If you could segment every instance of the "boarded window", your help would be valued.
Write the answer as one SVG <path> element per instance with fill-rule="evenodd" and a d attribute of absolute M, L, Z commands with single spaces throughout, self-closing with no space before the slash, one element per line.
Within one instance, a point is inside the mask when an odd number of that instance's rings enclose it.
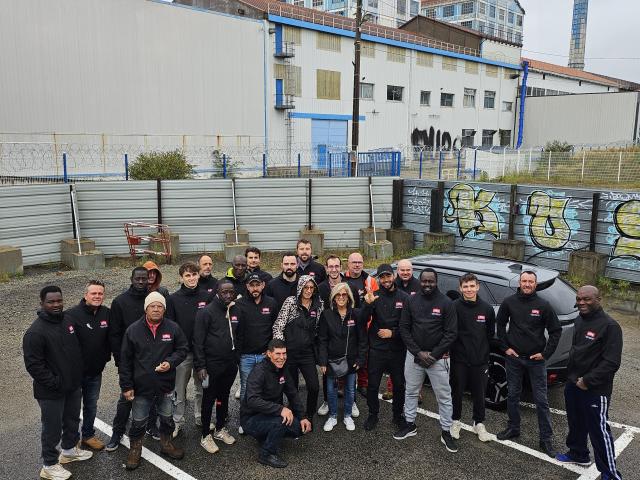
<path fill-rule="evenodd" d="M 281 64 L 274 64 L 274 78 L 283 80 L 284 93 L 300 97 L 302 96 L 301 87 L 301 67 L 297 66 Z"/>
<path fill-rule="evenodd" d="M 301 45 L 301 29 L 296 27 L 284 26 L 284 42 L 293 44 L 297 45 Z"/>
<path fill-rule="evenodd" d="M 317 32 L 317 48 L 319 49 L 337 52 L 341 52 L 341 37 L 337 35 L 334 35 L 321 32 Z"/>
<path fill-rule="evenodd" d="M 391 46 L 387 46 L 387 60 L 392 62 L 403 63 L 405 62 L 405 49 Z"/>
<path fill-rule="evenodd" d="M 340 77 L 341 73 L 338 71 L 332 71 L 317 69 L 317 98 L 321 99 L 340 100 Z"/>
<path fill-rule="evenodd" d="M 443 70 L 456 71 L 457 69 L 457 59 L 453 58 L 446 57 L 442 57 L 442 68 Z"/>
<path fill-rule="evenodd" d="M 433 66 L 433 55 L 429 53 L 421 52 L 417 52 L 417 59 L 416 63 L 420 66 L 431 67 Z"/>
<path fill-rule="evenodd" d="M 498 75 L 498 67 L 496 66 L 490 65 L 486 65 L 486 75 L 489 77 L 497 77 Z"/>
<path fill-rule="evenodd" d="M 466 61 L 465 64 L 465 72 L 468 74 L 478 74 L 478 65 L 476 62 Z"/>
<path fill-rule="evenodd" d="M 375 44 L 370 42 L 362 42 L 361 47 L 361 55 L 362 57 L 375 58 Z"/>

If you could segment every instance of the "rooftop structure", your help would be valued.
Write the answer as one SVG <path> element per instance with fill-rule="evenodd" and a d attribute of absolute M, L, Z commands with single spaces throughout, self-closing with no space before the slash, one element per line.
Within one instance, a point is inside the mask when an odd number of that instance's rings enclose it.
<path fill-rule="evenodd" d="M 585 50 L 588 6 L 588 0 L 574 0 L 574 6 L 571 32 L 570 53 L 568 67 L 579 69 L 584 69 Z"/>

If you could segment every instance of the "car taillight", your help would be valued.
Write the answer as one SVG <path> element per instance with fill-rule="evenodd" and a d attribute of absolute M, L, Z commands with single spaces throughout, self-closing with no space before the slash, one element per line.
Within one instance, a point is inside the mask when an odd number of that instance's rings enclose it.
<path fill-rule="evenodd" d="M 558 374 L 554 373 L 549 373 L 547 376 L 547 383 L 550 384 L 556 383 L 558 380 Z"/>

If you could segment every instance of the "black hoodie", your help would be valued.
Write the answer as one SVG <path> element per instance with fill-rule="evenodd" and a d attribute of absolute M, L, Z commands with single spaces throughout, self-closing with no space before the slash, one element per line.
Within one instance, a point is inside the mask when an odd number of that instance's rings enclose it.
<path fill-rule="evenodd" d="M 412 276 L 407 283 L 407 285 L 405 286 L 402 279 L 398 276 L 395 281 L 396 287 L 408 294 L 412 296 L 421 292 L 421 288 L 420 281 L 416 277 Z"/>
<path fill-rule="evenodd" d="M 409 295 L 402 291 L 396 287 L 392 290 L 385 289 L 381 284 L 379 290 L 374 293 L 378 298 L 370 304 L 363 300 L 362 314 L 364 319 L 371 317 L 371 322 L 368 329 L 369 345 L 371 349 L 386 351 L 405 351 L 405 346 L 400 335 L 399 324 L 403 308 L 409 299 Z M 377 332 L 381 329 L 388 329 L 392 331 L 392 337 L 388 338 L 380 338 Z"/>
<path fill-rule="evenodd" d="M 183 331 L 188 342 L 190 351 L 192 348 L 192 341 L 196 315 L 199 310 L 205 308 L 211 297 L 207 290 L 196 288 L 191 289 L 182 284 L 179 290 L 170 295 L 167 301 L 166 317 L 171 319 L 177 323 Z"/>
<path fill-rule="evenodd" d="M 496 320 L 498 336 L 503 352 L 512 347 L 519 356 L 528 356 L 538 353 L 542 353 L 544 359 L 549 359 L 556 349 L 561 335 L 562 329 L 556 314 L 549 303 L 535 293 L 527 295 L 519 291 L 517 293 L 505 298 L 498 311 Z M 548 334 L 548 341 L 545 337 L 545 328 Z"/>
<path fill-rule="evenodd" d="M 74 325 L 82 351 L 84 366 L 84 375 L 88 377 L 96 376 L 102 373 L 106 364 L 111 359 L 111 347 L 109 335 L 110 314 L 110 310 L 102 304 L 97 310 L 87 305 L 83 298 L 80 303 L 65 312 L 65 318 L 69 320 Z"/>
<path fill-rule="evenodd" d="M 460 298 L 453 302 L 457 314 L 458 336 L 451 348 L 451 358 L 453 362 L 463 363 L 469 366 L 479 366 L 489 364 L 490 344 L 494 341 L 495 331 L 495 312 L 493 307 L 478 297 L 476 301 L 470 301 Z"/>
<path fill-rule="evenodd" d="M 240 354 L 264 354 L 267 349 L 267 346 L 272 337 L 272 329 L 278 315 L 278 308 L 274 299 L 263 294 L 259 303 L 256 303 L 252 297 L 243 298 L 236 303 L 240 311 L 240 320 L 237 331 L 237 341 Z"/>
<path fill-rule="evenodd" d="M 236 346 L 236 332 L 240 317 L 240 311 L 233 301 L 228 308 L 217 295 L 208 306 L 197 312 L 193 337 L 194 368 L 198 370 L 203 369 L 211 370 L 210 374 L 222 365 L 226 365 L 229 362 L 239 362 L 239 352 Z"/>
<path fill-rule="evenodd" d="M 303 267 L 298 258 L 298 265 L 297 272 L 298 276 L 307 275 L 312 276 L 317 285 L 321 283 L 326 279 L 326 270 L 324 266 L 312 259 L 310 259 L 307 265 Z"/>
<path fill-rule="evenodd" d="M 318 365 L 327 367 L 329 360 L 337 360 L 346 354 L 350 373 L 355 372 L 354 364 L 362 368 L 365 364 L 365 357 L 367 349 L 366 321 L 359 310 L 348 308 L 346 314 L 343 319 L 336 309 L 328 308 L 323 311 L 320 322 L 318 338 L 319 344 L 319 352 Z"/>
<path fill-rule="evenodd" d="M 109 335 L 111 343 L 111 347 L 116 365 L 119 364 L 120 351 L 124 334 L 127 328 L 145 314 L 144 309 L 144 303 L 145 299 L 148 294 L 146 290 L 139 291 L 130 286 L 127 290 L 115 298 L 111 303 Z"/>
<path fill-rule="evenodd" d="M 322 282 L 318 284 L 318 289 L 320 297 L 323 301 L 326 306 L 328 306 L 330 301 L 330 295 L 332 287 L 329 283 L 329 276 Z M 341 273 L 339 278 L 338 283 L 345 281 L 345 278 Z"/>
<path fill-rule="evenodd" d="M 290 282 L 285 279 L 281 273 L 267 284 L 265 289 L 264 294 L 273 298 L 276 302 L 279 310 L 281 308 L 285 300 L 290 296 L 296 296 L 296 289 L 298 282 L 298 277 L 293 281 Z"/>
<path fill-rule="evenodd" d="M 198 280 L 198 288 L 204 291 L 208 294 L 208 303 L 216 295 L 217 289 L 217 285 L 218 281 L 213 275 L 209 275 L 205 277 L 200 276 Z"/>
<path fill-rule="evenodd" d="M 575 383 L 581 376 L 589 391 L 598 395 L 611 396 L 614 376 L 620 366 L 623 343 L 622 331 L 619 324 L 601 309 L 587 314 L 581 314 L 576 318 L 572 346 L 569 354 L 568 373 L 568 380 Z"/>
<path fill-rule="evenodd" d="M 57 399 L 80 388 L 83 376 L 83 366 L 82 353 L 74 326 L 62 315 L 53 315 L 40 311 L 37 318 L 27 330 L 23 338 L 23 352 L 25 367 L 33 379 L 33 391 L 35 399 Z"/>

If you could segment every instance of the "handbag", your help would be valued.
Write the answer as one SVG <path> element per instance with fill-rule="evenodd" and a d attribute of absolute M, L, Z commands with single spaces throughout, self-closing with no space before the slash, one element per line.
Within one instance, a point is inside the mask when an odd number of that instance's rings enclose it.
<path fill-rule="evenodd" d="M 349 370 L 349 366 L 347 358 L 348 346 L 350 330 L 348 327 L 347 339 L 346 343 L 345 354 L 338 358 L 333 360 L 329 360 L 328 363 L 335 377 L 342 377 L 346 375 Z"/>

